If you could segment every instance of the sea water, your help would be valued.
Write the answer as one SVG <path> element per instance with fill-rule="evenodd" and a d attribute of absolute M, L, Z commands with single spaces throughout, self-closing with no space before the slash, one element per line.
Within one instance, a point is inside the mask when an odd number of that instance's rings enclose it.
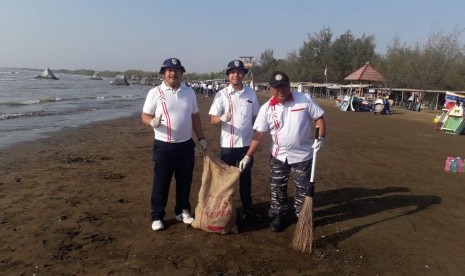
<path fill-rule="evenodd" d="M 154 86 L 132 84 L 128 86 L 117 86 L 110 83 L 111 79 L 105 78 L 101 80 L 91 80 L 89 76 L 65 74 L 55 74 L 60 80 L 34 79 L 35 75 L 42 73 L 42 70 L 38 71 L 24 69 L 0 68 L 0 149 L 13 146 L 15 143 L 49 137 L 51 132 L 63 129 L 77 127 L 92 122 L 124 117 L 141 112 L 147 92 Z"/>

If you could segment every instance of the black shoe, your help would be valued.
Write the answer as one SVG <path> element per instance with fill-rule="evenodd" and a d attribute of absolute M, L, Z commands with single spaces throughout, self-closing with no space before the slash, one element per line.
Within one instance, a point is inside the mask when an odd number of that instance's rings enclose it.
<path fill-rule="evenodd" d="M 240 214 L 241 212 L 240 218 L 243 219 L 247 218 L 247 217 L 251 219 L 256 222 L 260 222 L 263 221 L 263 217 L 262 217 L 255 212 L 252 208 L 245 208 L 247 209 L 242 208 Z"/>
<path fill-rule="evenodd" d="M 283 228 L 283 216 L 279 215 L 275 215 L 277 216 L 273 217 L 271 222 L 270 227 L 273 232 L 280 232 Z"/>

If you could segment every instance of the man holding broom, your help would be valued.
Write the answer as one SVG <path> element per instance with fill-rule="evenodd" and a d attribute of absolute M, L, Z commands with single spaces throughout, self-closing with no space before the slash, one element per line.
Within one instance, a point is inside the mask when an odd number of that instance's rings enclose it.
<path fill-rule="evenodd" d="M 294 207 L 296 216 L 298 217 L 308 191 L 312 194 L 314 189 L 310 183 L 310 179 L 313 151 L 318 151 L 323 148 L 326 125 L 323 115 L 324 111 L 310 96 L 299 92 L 291 92 L 289 78 L 285 72 L 277 71 L 272 74 L 269 83 L 272 96 L 260 109 L 253 127 L 255 131 L 250 147 L 245 156 L 240 162 L 239 167 L 242 171 L 248 165 L 254 153 L 258 150 L 266 132 L 270 132 L 272 140 L 271 156 L 269 161 L 270 171 L 271 191 L 269 215 L 272 219 L 270 226 L 272 231 L 278 232 L 284 229 L 284 217 L 288 210 L 287 199 L 287 191 L 288 181 L 291 175 L 295 185 Z M 313 142 L 312 127 L 313 121 L 319 131 L 317 140 Z"/>

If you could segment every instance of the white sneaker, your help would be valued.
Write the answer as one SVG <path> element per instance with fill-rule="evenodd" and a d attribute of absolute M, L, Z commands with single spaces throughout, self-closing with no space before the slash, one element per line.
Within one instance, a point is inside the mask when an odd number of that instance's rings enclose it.
<path fill-rule="evenodd" d="M 164 225 L 162 220 L 155 220 L 157 221 L 153 221 L 152 224 L 152 228 L 155 232 L 156 231 L 164 229 Z"/>
<path fill-rule="evenodd" d="M 176 216 L 176 220 L 179 221 L 181 221 L 186 224 L 191 224 L 194 220 L 194 218 L 193 218 L 188 210 L 184 209 L 181 214 Z"/>

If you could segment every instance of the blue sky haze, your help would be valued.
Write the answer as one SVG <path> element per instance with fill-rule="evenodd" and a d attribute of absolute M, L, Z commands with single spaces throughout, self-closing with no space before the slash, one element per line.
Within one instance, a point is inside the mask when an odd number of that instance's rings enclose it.
<path fill-rule="evenodd" d="M 377 52 L 384 53 L 387 46 L 397 34 L 407 45 L 423 42 L 434 32 L 450 33 L 464 28 L 465 1 L 455 0 L 434 1 L 430 0 L 415 1 L 411 0 L 358 0 L 353 1 L 339 0 L 326 1 L 320 0 L 295 0 L 277 1 L 271 0 L 225 1 L 219 0 L 177 1 L 135 0 L 131 1 L 115 0 L 0 0 L 0 67 L 26 67 L 31 68 L 117 70 L 138 69 L 148 71 L 157 71 L 165 58 L 178 57 L 189 72 L 205 73 L 223 70 L 228 62 L 241 56 L 253 56 L 256 60 L 265 49 L 273 49 L 275 58 L 285 58 L 288 53 L 298 50 L 308 38 L 309 34 L 316 34 L 326 26 L 334 32 L 334 39 L 350 29 L 355 37 L 360 37 L 364 34 L 376 36 Z M 465 40 L 462 33 L 460 40 L 462 44 Z"/>

